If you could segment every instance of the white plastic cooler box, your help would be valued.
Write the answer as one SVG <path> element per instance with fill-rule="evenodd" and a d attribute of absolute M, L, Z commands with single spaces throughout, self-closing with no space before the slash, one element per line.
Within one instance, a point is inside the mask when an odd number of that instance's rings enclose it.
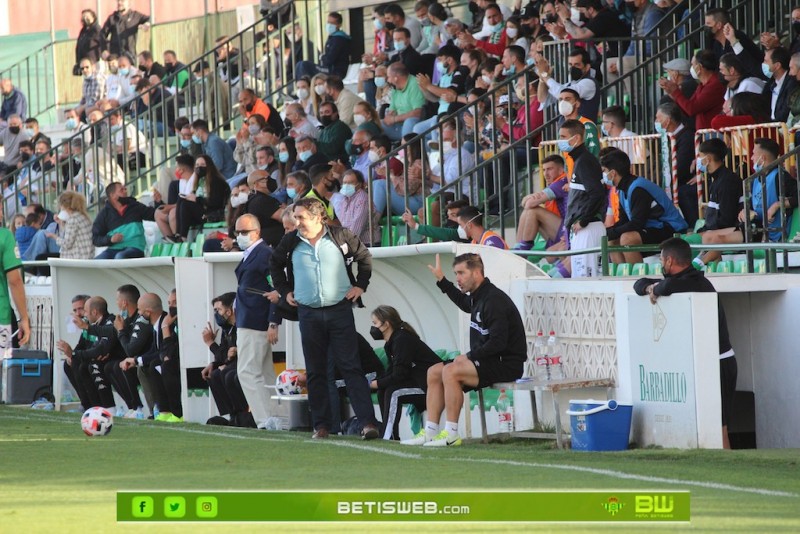
<path fill-rule="evenodd" d="M 11 358 L 2 358 L 2 373 L 0 377 L 0 402 L 7 404 L 24 404 L 29 405 L 46 393 L 52 393 L 53 363 L 45 351 L 14 349 Z"/>

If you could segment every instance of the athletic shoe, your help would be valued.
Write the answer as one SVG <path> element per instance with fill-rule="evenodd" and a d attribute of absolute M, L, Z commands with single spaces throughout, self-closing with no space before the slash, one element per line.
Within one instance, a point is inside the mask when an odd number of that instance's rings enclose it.
<path fill-rule="evenodd" d="M 183 417 L 179 417 L 173 414 L 170 414 L 168 418 L 166 420 L 167 423 L 180 423 L 184 422 L 184 421 Z"/>
<path fill-rule="evenodd" d="M 406 440 L 401 441 L 401 445 L 423 445 L 430 441 L 426 436 L 426 431 L 423 427 L 416 435 L 414 438 Z"/>
<path fill-rule="evenodd" d="M 117 407 L 114 415 L 115 417 L 120 418 L 124 417 L 126 413 L 125 409 L 121 407 Z"/>
<path fill-rule="evenodd" d="M 143 411 L 142 407 L 140 407 L 136 409 L 135 416 L 136 419 L 142 420 L 146 419 L 146 417 Z"/>
<path fill-rule="evenodd" d="M 521 242 L 516 243 L 512 248 L 512 250 L 521 250 L 528 251 L 532 249 L 535 243 L 531 242 L 519 241 Z"/>
<path fill-rule="evenodd" d="M 137 411 L 133 409 L 129 409 L 123 416 L 123 418 L 130 419 L 136 419 L 137 417 Z"/>
<path fill-rule="evenodd" d="M 432 440 L 427 442 L 422 446 L 435 447 L 459 446 L 463 443 L 459 435 L 451 436 L 447 430 L 443 430 Z"/>
<path fill-rule="evenodd" d="M 155 421 L 166 422 L 171 418 L 172 414 L 168 412 L 160 412 L 159 415 L 154 418 Z"/>

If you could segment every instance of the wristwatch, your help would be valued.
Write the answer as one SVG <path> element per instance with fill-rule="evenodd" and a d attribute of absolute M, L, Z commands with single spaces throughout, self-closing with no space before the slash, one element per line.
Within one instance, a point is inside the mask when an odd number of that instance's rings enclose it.
<path fill-rule="evenodd" d="M 278 324 L 276 323 L 269 323 L 269 327 L 270 329 L 274 328 L 278 328 Z"/>

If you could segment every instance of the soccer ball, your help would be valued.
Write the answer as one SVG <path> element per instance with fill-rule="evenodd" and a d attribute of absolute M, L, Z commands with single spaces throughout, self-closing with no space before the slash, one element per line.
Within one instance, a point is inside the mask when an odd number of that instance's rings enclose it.
<path fill-rule="evenodd" d="M 276 390 L 279 395 L 298 395 L 306 392 L 305 388 L 300 385 L 299 381 L 303 374 L 299 370 L 287 369 L 279 374 L 276 380 Z"/>
<path fill-rule="evenodd" d="M 92 407 L 85 411 L 81 419 L 81 426 L 85 434 L 89 436 L 102 436 L 106 435 L 111 431 L 113 424 L 113 416 L 111 412 L 105 408 L 101 407 Z"/>

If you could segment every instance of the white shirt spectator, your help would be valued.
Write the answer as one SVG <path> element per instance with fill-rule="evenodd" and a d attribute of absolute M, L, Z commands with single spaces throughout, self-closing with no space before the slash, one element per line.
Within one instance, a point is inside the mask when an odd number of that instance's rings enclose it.
<path fill-rule="evenodd" d="M 293 137 L 297 138 L 304 137 L 310 137 L 314 139 L 317 139 L 319 131 L 308 119 L 307 117 L 296 126 L 291 128 L 290 133 Z"/>
<path fill-rule="evenodd" d="M 445 185 L 449 184 L 459 177 L 459 151 L 460 149 L 461 167 L 461 175 L 472 169 L 475 165 L 474 155 L 464 148 L 450 150 L 444 153 L 443 178 Z M 470 181 L 465 179 L 461 183 L 461 190 L 463 195 L 469 197 L 470 193 Z M 443 187 L 439 184 L 433 184 L 432 188 L 432 192 L 437 191 Z M 434 167 L 431 172 L 438 175 L 440 170 Z M 472 180 L 477 186 L 477 176 Z M 451 187 L 448 191 L 454 191 Z"/>
<path fill-rule="evenodd" d="M 473 35 L 476 40 L 480 40 L 486 38 L 490 36 L 492 32 L 491 26 L 485 16 L 481 30 Z M 503 21 L 507 21 L 513 14 L 512 10 L 508 7 L 502 3 L 498 2 L 498 6 L 500 10 L 503 17 Z"/>
<path fill-rule="evenodd" d="M 741 80 L 737 88 L 733 89 L 727 87 L 724 99 L 728 100 L 734 95 L 745 92 L 755 93 L 760 95 L 766 83 L 765 81 L 755 77 L 750 77 Z"/>

